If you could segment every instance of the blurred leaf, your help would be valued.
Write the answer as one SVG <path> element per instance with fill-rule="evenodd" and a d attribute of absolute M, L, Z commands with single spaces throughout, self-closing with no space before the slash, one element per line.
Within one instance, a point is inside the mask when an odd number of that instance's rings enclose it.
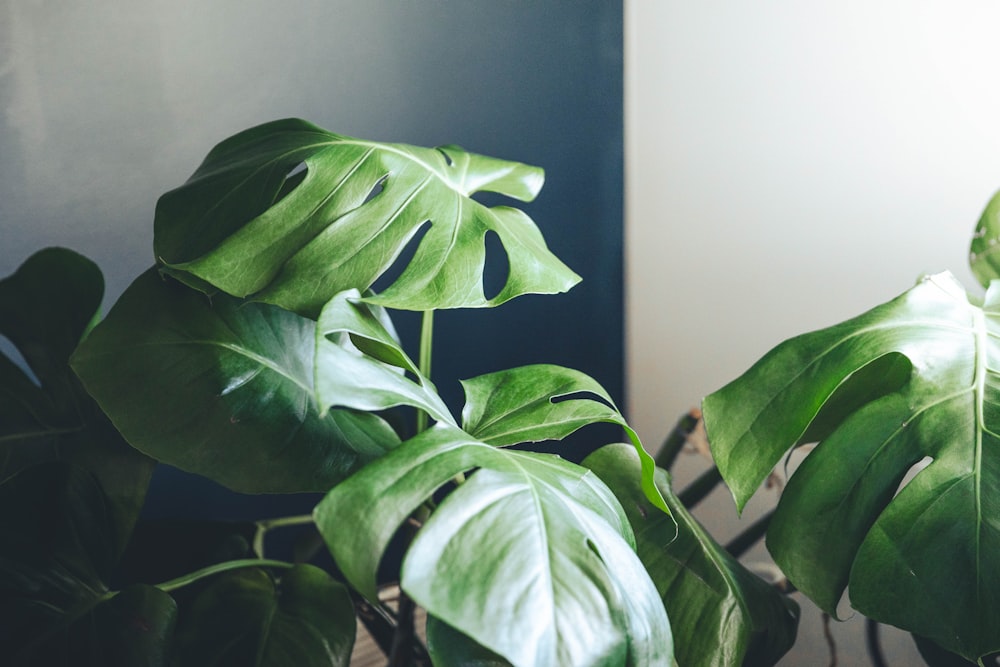
<path fill-rule="evenodd" d="M 428 616 L 426 626 L 426 631 L 428 642 L 428 649 L 436 665 L 461 665 L 465 667 L 511 667 L 511 663 L 495 653 L 478 644 L 463 634 L 433 616 Z"/>
<path fill-rule="evenodd" d="M 372 600 L 377 567 L 393 534 L 406 518 L 448 480 L 475 467 L 481 468 L 434 510 L 404 558 L 401 587 L 429 613 L 516 665 L 557 664 L 660 664 L 672 654 L 669 624 L 655 589 L 630 546 L 632 533 L 613 494 L 590 472 L 553 456 L 497 448 L 475 440 L 460 430 L 439 424 L 373 463 L 330 492 L 316 508 L 316 522 L 346 579 Z"/>
<path fill-rule="evenodd" d="M 107 600 L 108 584 L 116 560 L 114 527 L 106 498 L 95 478 L 83 469 L 60 462 L 50 462 L 24 469 L 0 485 L 0 619 L 0 652 L 11 665 L 132 667 L 139 665 L 159 666 L 165 663 L 176 607 L 169 595 L 149 586 L 133 586 Z"/>
<path fill-rule="evenodd" d="M 185 610 L 177 623 L 176 665 L 186 667 L 209 665 L 216 667 L 323 667 L 348 666 L 355 638 L 356 624 L 353 605 L 347 589 L 320 569 L 309 565 L 298 565 L 275 578 L 259 568 L 236 570 L 219 576 Z"/>
<path fill-rule="evenodd" d="M 645 450 L 637 435 L 626 422 L 611 397 L 601 385 L 584 373 L 555 365 L 538 364 L 501 371 L 462 381 L 467 401 L 462 413 L 463 429 L 475 438 L 493 445 L 502 446 L 547 440 L 559 440 L 585 426 L 599 422 L 607 422 L 621 426 L 629 437 L 642 463 L 642 485 L 650 500 L 664 512 L 670 514 L 653 481 L 655 463 Z"/>
<path fill-rule="evenodd" d="M 185 470 L 206 476 L 235 490 L 248 493 L 325 491 L 368 461 L 397 445 L 398 437 L 384 421 L 374 415 L 345 410 L 331 410 L 323 417 L 314 397 L 315 322 L 266 304 L 243 303 L 221 294 L 210 299 L 150 270 L 137 279 L 74 355 L 72 364 L 84 383 L 129 442 L 151 456 Z"/>
<path fill-rule="evenodd" d="M 157 204 L 155 227 L 155 255 L 181 278 L 196 286 L 205 282 L 233 295 L 273 303 L 312 317 L 337 293 L 352 288 L 365 291 L 388 269 L 425 225 L 430 224 L 402 275 L 373 301 L 388 307 L 418 310 L 497 305 L 524 293 L 563 293 L 580 279 L 551 254 L 533 221 L 518 208 L 487 207 L 469 197 L 483 190 L 531 201 L 542 186 L 542 169 L 473 154 L 452 146 L 432 149 L 367 141 L 337 135 L 299 119 L 284 119 L 248 129 L 217 144 L 186 184 L 164 195 Z M 490 300 L 485 297 L 482 286 L 486 232 L 495 231 L 504 247 L 510 268 L 506 286 Z"/>
<path fill-rule="evenodd" d="M 1000 278 L 1000 232 L 1000 190 L 993 196 L 987 205 L 978 223 L 971 242 L 970 251 L 970 267 L 974 275 L 984 287 L 988 287 L 992 279 Z"/>
<path fill-rule="evenodd" d="M 48 248 L 28 258 L 14 274 L 0 281 L 0 335 L 6 336 L 20 352 L 34 376 L 34 380 L 6 357 L 0 356 L 0 481 L 28 466 L 45 461 L 67 461 L 94 472 L 110 499 L 115 527 L 113 551 L 121 552 L 144 499 L 154 462 L 125 443 L 80 384 L 68 365 L 69 357 L 97 315 L 103 293 L 103 277 L 92 261 L 63 248 Z"/>
<path fill-rule="evenodd" d="M 623 507 L 635 533 L 638 555 L 654 582 L 671 621 L 678 663 L 687 667 L 726 667 L 774 665 L 794 644 L 798 621 L 798 607 L 793 601 L 750 572 L 720 546 L 688 512 L 672 492 L 667 472 L 657 468 L 657 485 L 679 526 L 652 505 L 646 497 L 640 484 L 640 463 L 632 447 L 621 443 L 599 448 L 583 461 L 583 465 L 593 470 L 613 491 Z"/>
<path fill-rule="evenodd" d="M 870 403 L 841 399 L 857 405 L 803 461 L 786 485 L 767 534 L 768 549 L 792 583 L 833 616 L 845 588 L 849 586 L 851 604 L 865 616 L 926 636 L 947 650 L 971 660 L 1000 649 L 1000 444 L 1000 376 L 1000 283 L 992 283 L 982 306 L 972 303 L 950 273 L 927 277 L 900 297 L 842 324 L 791 339 L 775 348 L 741 377 L 704 400 L 705 424 L 717 464 L 741 508 L 787 450 L 796 444 L 832 396 L 853 390 L 874 396 Z M 897 355 L 905 355 L 911 369 L 908 381 L 894 391 L 876 391 L 850 379 L 875 364 L 896 373 L 901 366 Z M 915 476 L 903 485 L 912 467 Z"/>

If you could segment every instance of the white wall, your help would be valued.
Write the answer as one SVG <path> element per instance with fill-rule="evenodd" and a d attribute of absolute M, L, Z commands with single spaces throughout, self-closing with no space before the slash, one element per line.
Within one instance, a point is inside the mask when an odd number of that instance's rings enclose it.
<path fill-rule="evenodd" d="M 853 316 L 906 290 L 921 273 L 950 269 L 971 289 L 979 289 L 967 267 L 968 242 L 981 210 L 1000 183 L 1000 89 L 998 85 L 1000 4 L 984 1 L 918 2 L 895 0 L 807 3 L 784 0 L 747 3 L 675 0 L 626 0 L 626 226 L 628 389 L 631 422 L 649 443 L 658 441 L 682 412 L 741 372 L 781 339 Z M 731 500 L 718 493 L 704 520 L 719 533 L 733 533 Z M 865 664 L 861 646 L 840 627 L 840 664 Z M 802 646 L 783 665 L 826 664 L 825 656 Z M 893 646 L 893 665 L 912 664 L 908 639 Z M 802 632 L 818 642 L 817 622 L 810 620 Z M 687 461 L 688 474 L 702 465 Z"/>

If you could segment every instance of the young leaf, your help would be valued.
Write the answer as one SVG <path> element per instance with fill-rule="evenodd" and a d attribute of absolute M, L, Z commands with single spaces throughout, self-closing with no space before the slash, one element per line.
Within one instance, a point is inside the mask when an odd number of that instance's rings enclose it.
<path fill-rule="evenodd" d="M 635 533 L 638 555 L 655 584 L 665 606 L 677 641 L 675 647 L 678 664 L 693 667 L 738 667 L 742 665 L 774 665 L 795 642 L 799 608 L 794 602 L 751 573 L 714 541 L 672 493 L 666 471 L 657 468 L 657 485 L 679 527 L 651 505 L 639 483 L 641 466 L 633 449 L 626 444 L 613 444 L 598 449 L 583 460 L 583 465 L 593 470 L 612 490 L 622 505 Z"/>
<path fill-rule="evenodd" d="M 497 305 L 524 293 L 556 293 L 566 291 L 580 278 L 550 253 L 533 221 L 520 210 L 506 207 L 487 208 L 469 196 L 485 190 L 528 201 L 535 197 L 544 179 L 539 168 L 468 153 L 451 146 L 434 149 L 366 141 L 337 135 L 302 120 L 288 118 L 246 130 L 216 145 L 185 185 L 160 197 L 155 217 L 155 251 L 158 259 L 175 271 L 234 295 L 272 303 L 312 317 L 337 293 L 350 288 L 365 291 L 394 263 L 408 243 L 430 223 L 403 275 L 372 301 L 388 307 L 418 310 Z M 502 291 L 486 300 L 482 284 L 485 253 L 484 237 L 489 230 L 497 234 L 509 259 L 509 277 Z"/>
<path fill-rule="evenodd" d="M 378 411 L 401 405 L 413 406 L 425 411 L 437 421 L 454 425 L 454 420 L 431 381 L 422 375 L 374 311 L 375 307 L 361 302 L 359 293 L 353 289 L 339 294 L 324 307 L 317 326 L 316 371 L 315 382 L 316 400 L 324 412 L 330 405 L 361 410 Z M 410 372 L 416 379 L 411 381 L 403 372 Z"/>
<path fill-rule="evenodd" d="M 978 223 L 971 242 L 970 251 L 970 267 L 973 273 L 984 287 L 988 287 L 991 280 L 1000 278 L 1000 221 L 1000 190 L 991 199 L 987 205 Z"/>
<path fill-rule="evenodd" d="M 851 604 L 865 615 L 922 635 L 971 661 L 1000 648 L 1000 504 L 995 496 L 1000 486 L 1000 376 L 1000 283 L 992 283 L 982 306 L 971 303 L 959 284 L 947 273 L 926 278 L 899 298 L 839 325 L 791 339 L 770 352 L 741 377 L 704 400 L 705 421 L 714 456 L 740 507 L 789 448 L 795 445 L 831 396 L 845 388 L 867 389 L 849 381 L 854 372 L 895 353 L 904 355 L 912 365 L 909 381 L 896 391 L 881 395 L 849 415 L 804 459 L 784 490 L 768 534 L 768 548 L 793 583 L 832 615 L 842 594 L 849 585 Z M 909 471 L 918 464 L 930 463 L 899 489 Z"/>
<path fill-rule="evenodd" d="M 661 511 L 670 513 L 653 480 L 655 463 L 645 450 L 636 433 L 628 425 L 608 393 L 593 379 L 581 372 L 554 365 L 538 364 L 501 371 L 462 381 L 466 402 L 462 414 L 464 430 L 477 439 L 496 446 L 561 439 L 589 424 L 605 422 L 621 425 L 633 444 L 642 464 L 642 485 L 648 497 Z"/>
<path fill-rule="evenodd" d="M 367 467 L 328 494 L 316 509 L 316 521 L 341 569 L 352 584 L 368 597 L 374 596 L 377 566 L 392 536 L 401 523 L 442 484 L 473 467 L 482 468 L 436 509 L 405 556 L 401 587 L 431 614 L 516 665 L 553 664 L 660 664 L 671 656 L 669 624 L 654 588 L 630 546 L 633 537 L 617 501 L 593 474 L 554 456 L 500 449 L 475 440 L 456 428 L 438 424 Z"/>
<path fill-rule="evenodd" d="M 123 549 L 142 505 L 155 462 L 128 445 L 114 429 L 69 368 L 69 357 L 96 317 L 103 293 L 103 278 L 97 266 L 79 254 L 62 248 L 49 248 L 32 255 L 14 274 L 0 281 L 0 331 L 21 353 L 35 379 L 5 357 L 0 355 L 0 481 L 24 468 L 45 461 L 67 461 L 95 473 L 111 502 L 116 555 Z"/>
<path fill-rule="evenodd" d="M 398 438 L 385 422 L 372 414 L 333 409 L 322 416 L 314 397 L 315 322 L 266 304 L 243 303 L 221 294 L 210 299 L 150 270 L 132 284 L 109 314 L 78 349 L 71 362 L 87 388 L 130 443 L 155 458 L 212 479 L 238 491 L 250 493 L 325 491 L 356 469 L 398 444 Z"/>
<path fill-rule="evenodd" d="M 176 636 L 177 665 L 210 665 L 222 667 L 348 667 L 355 637 L 356 623 L 353 606 L 347 589 L 321 569 L 310 565 L 299 565 L 283 574 L 277 581 L 261 569 L 243 569 L 222 575 L 200 594 L 184 611 L 179 620 Z"/>

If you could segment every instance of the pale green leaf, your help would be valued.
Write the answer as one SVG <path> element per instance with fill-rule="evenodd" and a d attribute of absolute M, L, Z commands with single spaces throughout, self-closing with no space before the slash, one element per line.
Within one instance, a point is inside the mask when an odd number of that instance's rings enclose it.
<path fill-rule="evenodd" d="M 503 449 L 483 443 L 452 427 L 438 425 L 409 441 L 330 492 L 316 509 L 316 521 L 341 570 L 352 584 L 368 596 L 374 596 L 377 566 L 395 531 L 409 515 L 440 487 L 459 473 L 480 468 L 435 510 L 416 538 L 403 563 L 402 587 L 420 605 L 472 640 L 517 665 L 554 664 L 660 664 L 671 657 L 669 624 L 654 588 L 630 546 L 632 535 L 619 504 L 594 474 L 553 456 Z"/>

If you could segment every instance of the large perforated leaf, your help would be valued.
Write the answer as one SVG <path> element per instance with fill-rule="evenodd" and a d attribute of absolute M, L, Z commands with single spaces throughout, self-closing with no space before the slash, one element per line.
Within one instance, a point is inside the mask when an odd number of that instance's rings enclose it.
<path fill-rule="evenodd" d="M 580 279 L 549 251 L 535 223 L 520 209 L 500 206 L 490 208 L 469 197 L 483 190 L 531 201 L 544 182 L 540 168 L 473 154 L 451 146 L 434 149 L 367 141 L 337 135 L 302 120 L 284 119 L 246 130 L 216 145 L 186 184 L 160 197 L 155 216 L 155 256 L 192 285 L 210 284 L 233 295 L 269 302 L 313 317 L 336 293 L 352 288 L 365 291 L 394 263 L 414 236 L 424 234 L 399 278 L 375 299 L 380 305 L 416 310 L 497 305 L 524 293 L 555 293 L 567 290 Z M 505 286 L 490 299 L 483 292 L 486 233 L 495 232 L 505 250 L 510 271 Z"/>
<path fill-rule="evenodd" d="M 794 584 L 832 614 L 846 586 L 853 606 L 869 617 L 910 630 L 972 660 L 1000 648 L 1000 356 L 1000 281 L 991 283 L 982 306 L 972 301 L 949 273 L 926 278 L 898 298 L 847 322 L 786 341 L 763 357 L 746 374 L 704 400 L 704 414 L 713 454 L 740 507 L 828 404 L 855 406 L 855 411 L 840 410 L 838 422 L 791 476 L 770 527 L 767 543 L 776 560 Z M 862 373 L 878 385 L 876 370 L 895 377 L 896 389 L 872 392 L 872 386 L 851 381 L 854 374 Z M 909 376 L 899 383 L 900 359 L 909 363 Z M 903 484 L 910 469 L 916 476 Z"/>

